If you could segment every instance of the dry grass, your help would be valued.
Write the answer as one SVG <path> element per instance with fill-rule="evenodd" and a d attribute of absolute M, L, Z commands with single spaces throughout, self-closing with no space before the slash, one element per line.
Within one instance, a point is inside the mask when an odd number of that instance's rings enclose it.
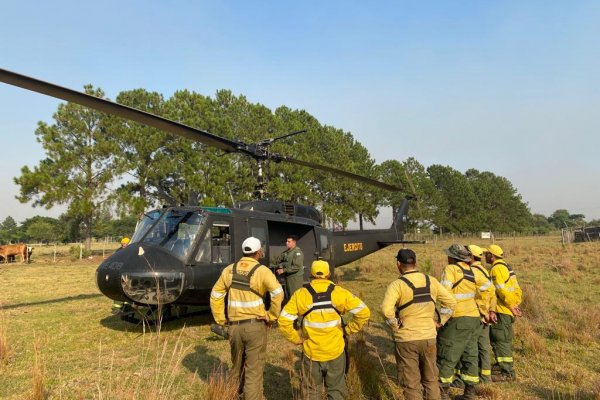
<path fill-rule="evenodd" d="M 38 374 L 38 385 L 46 399 L 125 399 L 148 398 L 206 399 L 211 389 L 220 399 L 237 386 L 229 381 L 225 372 L 229 359 L 228 341 L 215 340 L 208 327 L 212 320 L 209 314 L 163 324 L 160 331 L 156 327 L 126 323 L 110 315 L 111 301 L 99 295 L 95 286 L 95 270 L 102 256 L 74 263 L 65 258 L 52 262 L 53 248 L 36 248 L 33 254 L 34 262 L 26 267 L 19 263 L 0 266 L 0 301 L 5 307 L 0 313 L 0 347 L 3 342 L 8 354 L 0 376 L 0 399 L 21 400 L 33 392 L 32 374 Z M 506 251 L 508 261 L 515 269 L 524 292 L 524 317 L 515 322 L 515 365 L 518 375 L 518 382 L 479 387 L 482 399 L 559 399 L 600 400 L 600 290 L 600 242 L 562 246 L 557 238 L 511 238 L 498 242 Z M 372 321 L 361 336 L 351 338 L 351 369 L 348 377 L 349 399 L 403 399 L 400 390 L 390 378 L 395 371 L 392 341 L 383 327 L 379 308 L 385 287 L 398 276 L 394 261 L 398 246 L 392 246 L 337 270 L 341 285 L 356 294 L 372 309 Z M 264 383 L 266 400 L 298 399 L 299 377 L 299 348 L 290 345 L 275 329 L 269 332 Z M 437 277 L 447 262 L 442 250 L 450 245 L 449 240 L 436 243 L 410 246 L 416 251 L 419 267 Z"/>
<path fill-rule="evenodd" d="M 8 326 L 8 320 L 6 317 L 1 302 L 0 304 L 0 370 L 8 363 L 11 357 L 12 351 L 10 347 L 8 338 L 7 334 Z"/>
<path fill-rule="evenodd" d="M 30 400 L 42 400 L 46 399 L 48 394 L 46 390 L 45 377 L 46 379 L 46 368 L 42 352 L 43 340 L 36 336 L 34 331 L 34 340 L 33 344 L 34 354 L 34 363 L 31 371 L 32 375 Z"/>
<path fill-rule="evenodd" d="M 202 398 L 208 400 L 234 400 L 238 398 L 238 392 L 239 382 L 237 378 L 231 374 L 228 374 L 225 366 L 222 364 L 214 368 L 208 379 L 205 392 Z"/>

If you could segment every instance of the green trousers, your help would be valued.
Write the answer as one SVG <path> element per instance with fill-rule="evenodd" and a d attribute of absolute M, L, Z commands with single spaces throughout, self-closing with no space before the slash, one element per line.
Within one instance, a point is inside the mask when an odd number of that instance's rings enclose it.
<path fill-rule="evenodd" d="M 265 356 L 267 348 L 267 327 L 263 322 L 232 325 L 228 329 L 231 348 L 232 368 L 232 373 L 239 378 L 239 393 L 243 393 L 245 400 L 263 400 L 263 374 L 265 362 Z"/>
<path fill-rule="evenodd" d="M 479 365 L 479 371 L 480 381 L 486 383 L 491 383 L 491 370 L 490 339 L 490 326 L 486 324 L 481 324 L 480 333 L 478 339 Z"/>
<path fill-rule="evenodd" d="M 346 398 L 345 370 L 346 360 L 344 351 L 340 356 L 333 360 L 320 362 L 311 360 L 304 355 L 302 369 L 302 387 L 303 399 L 310 400 L 322 400 L 321 392 L 323 384 L 325 385 L 328 400 L 342 400 Z"/>
<path fill-rule="evenodd" d="M 403 387 L 404 400 L 440 400 L 440 393 L 438 381 L 438 373 L 436 363 L 436 339 L 428 339 L 426 340 L 420 340 L 395 343 L 395 355 L 397 366 L 398 382 Z"/>
<path fill-rule="evenodd" d="M 460 377 L 466 385 L 475 385 L 479 383 L 478 348 L 477 341 L 480 331 L 480 321 L 479 317 L 466 317 L 460 317 L 452 318 L 442 327 L 438 333 L 437 342 L 437 364 L 439 372 L 439 378 L 441 386 L 449 386 L 452 382 L 454 378 L 454 369 L 461 360 L 461 372 Z"/>
<path fill-rule="evenodd" d="M 515 372 L 513 366 L 513 351 L 512 347 L 513 335 L 513 327 L 514 317 L 503 313 L 497 313 L 498 320 L 497 323 L 491 326 L 490 330 L 491 344 L 501 373 L 510 377 L 515 377 Z"/>
<path fill-rule="evenodd" d="M 478 337 L 478 356 L 479 374 L 480 382 L 485 383 L 491 383 L 491 375 L 490 332 L 489 325 L 481 323 L 479 330 L 480 333 Z M 462 365 L 462 360 L 455 369 L 455 375 L 460 378 L 460 372 Z"/>

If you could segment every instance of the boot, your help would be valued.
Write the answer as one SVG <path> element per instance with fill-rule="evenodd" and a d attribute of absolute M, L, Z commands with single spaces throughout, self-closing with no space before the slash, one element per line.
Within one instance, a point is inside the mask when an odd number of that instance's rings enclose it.
<path fill-rule="evenodd" d="M 440 384 L 440 395 L 441 395 L 440 399 L 443 400 L 451 400 L 450 393 L 450 388 L 447 386 L 441 386 Z"/>
<path fill-rule="evenodd" d="M 463 395 L 460 400 L 474 400 L 478 399 L 478 397 L 476 393 L 476 387 L 472 385 L 466 385 L 465 388 Z"/>

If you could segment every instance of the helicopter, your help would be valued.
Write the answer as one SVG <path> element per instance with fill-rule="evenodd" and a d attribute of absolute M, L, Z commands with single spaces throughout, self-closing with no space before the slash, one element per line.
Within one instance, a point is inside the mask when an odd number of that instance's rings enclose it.
<path fill-rule="evenodd" d="M 271 152 L 269 147 L 274 141 L 304 132 L 300 131 L 254 143 L 231 140 L 139 110 L 0 68 L 0 81 L 9 84 L 121 117 L 218 148 L 227 153 L 241 153 L 256 159 L 258 166 L 258 181 L 255 188 L 255 200 L 236 203 L 233 207 L 167 206 L 146 212 L 138 223 L 129 245 L 110 256 L 99 265 L 96 272 L 96 281 L 99 291 L 110 299 L 140 307 L 169 310 L 173 307 L 208 306 L 211 289 L 225 267 L 242 257 L 242 241 L 251 235 L 261 240 L 265 256 L 259 261 L 268 266 L 271 260 L 285 249 L 284 241 L 290 234 L 297 237 L 297 244 L 304 252 L 306 265 L 317 259 L 327 260 L 332 268 L 352 262 L 391 244 L 413 242 L 403 241 L 409 203 L 413 196 L 407 196 L 402 202 L 389 229 L 331 231 L 324 227 L 321 215 L 316 207 L 265 199 L 265 183 L 262 176 L 263 161 L 286 162 L 342 176 L 386 190 L 401 191 L 401 188 L 370 178 L 331 167 L 295 159 Z M 310 269 L 305 267 L 304 280 L 309 281 Z"/>

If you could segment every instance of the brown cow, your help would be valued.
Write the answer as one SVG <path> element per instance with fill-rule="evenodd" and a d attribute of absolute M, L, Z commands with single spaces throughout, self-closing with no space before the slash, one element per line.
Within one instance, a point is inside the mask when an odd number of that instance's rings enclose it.
<path fill-rule="evenodd" d="M 4 258 L 4 263 L 8 263 L 10 256 L 14 256 L 21 255 L 21 262 L 25 263 L 28 259 L 28 252 L 27 245 L 23 243 L 17 243 L 19 244 L 6 245 L 0 246 L 0 256 Z"/>

